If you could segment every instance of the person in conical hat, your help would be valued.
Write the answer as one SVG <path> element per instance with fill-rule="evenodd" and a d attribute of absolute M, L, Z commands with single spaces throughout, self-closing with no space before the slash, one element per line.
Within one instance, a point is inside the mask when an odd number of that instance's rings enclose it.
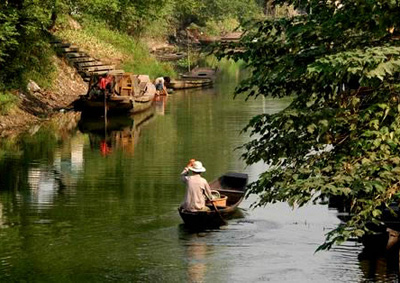
<path fill-rule="evenodd" d="M 181 177 L 182 181 L 186 184 L 186 191 L 183 202 L 181 205 L 182 208 L 187 211 L 203 211 L 210 210 L 205 204 L 205 198 L 211 199 L 211 190 L 209 185 L 206 179 L 201 176 L 201 173 L 205 172 L 206 169 L 201 162 L 191 159 L 182 172 Z"/>

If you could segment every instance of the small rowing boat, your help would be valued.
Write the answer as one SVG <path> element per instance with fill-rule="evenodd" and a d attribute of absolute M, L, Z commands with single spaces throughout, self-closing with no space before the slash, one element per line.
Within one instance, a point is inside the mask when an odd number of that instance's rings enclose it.
<path fill-rule="evenodd" d="M 249 175 L 240 173 L 227 173 L 210 183 L 211 190 L 218 191 L 222 199 L 226 200 L 226 205 L 220 205 L 218 201 L 216 206 L 218 211 L 215 210 L 212 204 L 207 204 L 211 210 L 209 211 L 187 211 L 179 207 L 178 210 L 181 217 L 187 227 L 198 230 L 209 228 L 217 228 L 225 224 L 224 222 L 224 218 L 228 217 L 234 213 L 245 196 L 246 187 Z"/>
<path fill-rule="evenodd" d="M 216 76 L 218 70 L 217 68 L 197 67 L 190 72 L 185 74 L 182 74 L 181 76 L 182 78 L 193 79 L 209 79 L 213 80 L 217 77 Z"/>
<path fill-rule="evenodd" d="M 209 78 L 199 79 L 181 78 L 183 79 L 173 79 L 168 82 L 166 82 L 166 87 L 169 88 L 176 90 L 182 89 L 197 88 L 210 87 L 213 83 L 212 79 Z"/>

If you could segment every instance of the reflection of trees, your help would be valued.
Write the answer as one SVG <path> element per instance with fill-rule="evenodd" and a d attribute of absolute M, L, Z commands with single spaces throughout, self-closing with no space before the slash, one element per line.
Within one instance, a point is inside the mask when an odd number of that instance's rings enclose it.
<path fill-rule="evenodd" d="M 3 206 L 1 202 L 0 203 L 0 228 L 2 228 L 5 222 L 5 219 L 3 219 Z"/>
<path fill-rule="evenodd" d="M 18 223 L 23 221 L 19 213 L 26 207 L 44 208 L 49 208 L 48 204 L 55 202 L 60 192 L 63 188 L 73 186 L 80 175 L 83 161 L 82 156 L 82 147 L 83 141 L 80 136 L 71 136 L 71 132 L 75 131 L 76 127 L 75 114 L 67 115 L 58 117 L 41 126 L 37 126 L 33 134 L 25 133 L 11 141 L 0 141 L 3 156 L 0 160 L 0 193 L 7 201 L 3 203 L 3 222 Z"/>

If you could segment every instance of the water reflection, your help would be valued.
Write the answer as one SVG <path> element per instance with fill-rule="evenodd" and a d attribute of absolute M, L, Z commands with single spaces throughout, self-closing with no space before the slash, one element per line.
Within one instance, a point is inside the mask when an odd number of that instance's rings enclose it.
<path fill-rule="evenodd" d="M 155 117 L 155 108 L 150 108 L 149 110 L 130 116 L 110 116 L 105 119 L 100 117 L 86 116 L 82 116 L 82 117 L 78 124 L 80 131 L 85 134 L 88 134 L 90 143 L 90 148 L 93 150 L 99 151 L 102 156 L 107 156 L 113 153 L 113 151 L 122 151 L 124 154 L 133 156 L 135 150 L 135 146 L 139 139 L 141 132 L 141 128 Z"/>
<path fill-rule="evenodd" d="M 3 205 L 0 201 L 0 229 L 5 227 L 5 219 L 3 215 Z"/>
<path fill-rule="evenodd" d="M 189 282 L 204 282 L 204 278 L 206 273 L 206 262 L 207 256 L 206 258 L 208 248 L 207 244 L 203 242 L 193 243 L 187 246 L 186 251 L 186 255 L 188 263 L 188 270 L 187 277 Z"/>
<path fill-rule="evenodd" d="M 165 115 L 166 108 L 167 104 L 168 98 L 167 96 L 156 96 L 154 100 L 155 110 L 158 115 Z"/>
<path fill-rule="evenodd" d="M 363 277 L 370 282 L 398 282 L 399 267 L 399 263 L 398 250 L 396 254 L 392 253 L 385 256 L 374 254 L 370 254 L 363 252 L 359 255 L 360 263 L 360 267 L 363 273 Z"/>
<path fill-rule="evenodd" d="M 248 136 L 238 134 L 253 115 L 260 113 L 274 113 L 287 105 L 287 100 L 260 99 L 255 101 L 231 100 L 236 77 L 240 75 L 239 69 L 233 67 L 221 74 L 221 80 L 211 89 L 176 92 L 167 97 L 160 97 L 152 111 L 119 120 L 110 117 L 105 127 L 104 120 L 92 120 L 82 117 L 78 131 L 69 116 L 64 117 L 69 126 L 59 131 L 43 128 L 12 143 L 0 143 L 0 282 L 35 282 L 52 281 L 75 282 L 105 282 L 109 281 L 132 282 L 258 282 L 262 281 L 281 282 L 338 282 L 389 281 L 397 277 L 398 269 L 385 259 L 357 257 L 363 248 L 357 242 L 326 252 L 314 254 L 315 249 L 323 241 L 325 233 L 338 224 L 337 212 L 320 205 L 307 207 L 294 211 L 284 204 L 276 204 L 254 210 L 240 211 L 224 230 L 208 231 L 204 234 L 190 233 L 184 229 L 177 208 L 184 195 L 184 188 L 178 178 L 183 166 L 190 156 L 202 160 L 207 168 L 205 179 L 212 180 L 228 170 L 247 173 L 253 182 L 265 168 L 263 164 L 248 168 L 240 158 L 241 152 L 233 149 L 248 141 Z M 242 201 L 241 208 L 248 208 L 255 198 Z M 107 158 L 102 157 L 105 151 Z"/>
<path fill-rule="evenodd" d="M 84 166 L 84 146 L 85 140 L 82 135 L 77 135 L 69 139 L 69 143 L 66 143 L 64 147 L 58 148 L 54 150 L 52 159 L 48 159 L 46 163 L 39 163 L 33 166 L 27 168 L 27 183 L 29 190 L 29 202 L 35 205 L 37 209 L 49 208 L 54 202 L 60 190 L 67 188 L 72 192 L 80 177 Z"/>
<path fill-rule="evenodd" d="M 53 174 L 47 170 L 43 170 L 43 168 L 30 168 L 28 171 L 28 182 L 30 187 L 32 199 L 31 200 L 32 203 L 36 203 L 40 205 L 53 203 L 53 199 L 55 194 L 58 187 L 55 178 Z"/>
<path fill-rule="evenodd" d="M 205 282 L 207 271 L 207 265 L 213 252 L 213 246 L 211 242 L 207 244 L 207 233 L 210 233 L 210 231 L 206 232 L 194 232 L 187 229 L 182 223 L 179 227 L 179 237 L 184 247 L 185 254 L 186 270 L 186 276 L 187 282 Z"/>

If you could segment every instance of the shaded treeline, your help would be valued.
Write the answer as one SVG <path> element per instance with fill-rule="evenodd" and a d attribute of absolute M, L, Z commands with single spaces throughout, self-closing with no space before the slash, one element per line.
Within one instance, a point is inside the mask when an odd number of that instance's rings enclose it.
<path fill-rule="evenodd" d="M 138 38 L 148 35 L 166 38 L 168 34 L 176 34 L 177 31 L 194 24 L 199 27 L 220 28 L 228 19 L 231 26 L 239 24 L 262 13 L 266 1 L 252 0 L 248 1 L 238 0 L 157 0 L 130 0 L 111 0 L 107 1 L 93 0 L 20 0 L 13 1 L 3 0 L 0 6 L 0 94 L 6 90 L 23 88 L 29 79 L 40 80 L 53 67 L 49 58 L 54 54 L 49 43 L 49 31 L 51 31 L 69 15 L 77 20 L 87 17 L 102 22 L 111 29 L 117 30 Z"/>

